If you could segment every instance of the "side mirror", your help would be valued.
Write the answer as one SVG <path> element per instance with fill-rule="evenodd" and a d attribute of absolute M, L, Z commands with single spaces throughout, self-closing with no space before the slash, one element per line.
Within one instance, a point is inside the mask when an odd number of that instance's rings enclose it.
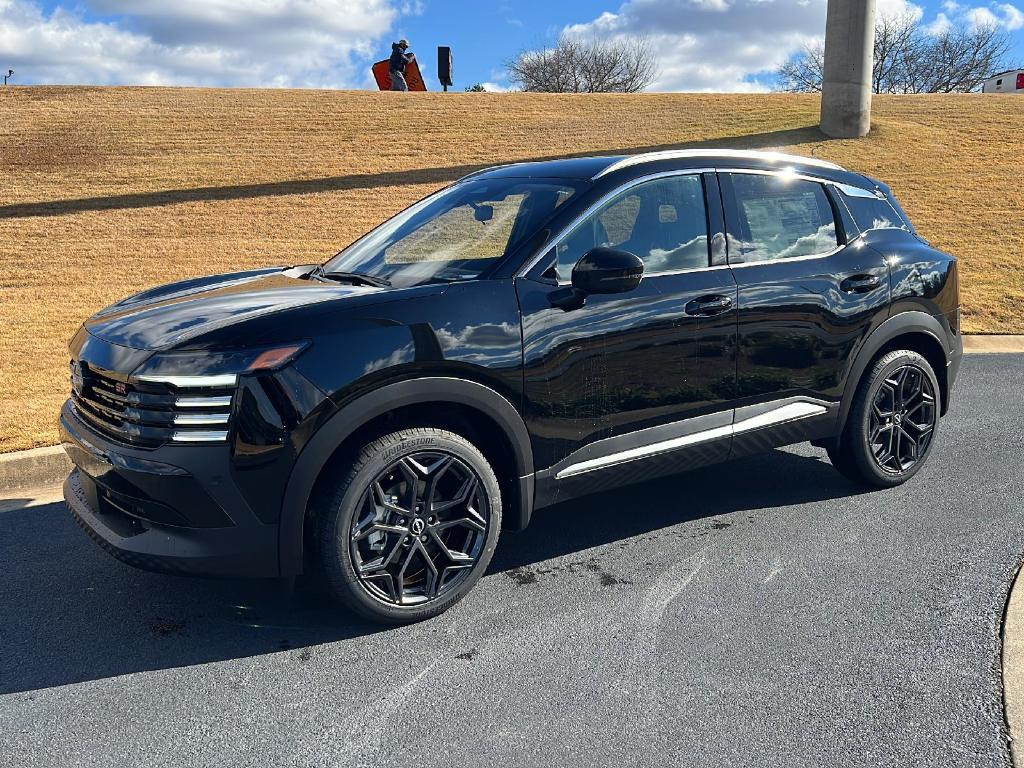
<path fill-rule="evenodd" d="M 642 280 L 644 268 L 643 262 L 638 256 L 626 251 L 600 247 L 588 251 L 574 266 L 571 277 L 571 287 L 560 289 L 550 294 L 549 299 L 552 305 L 567 311 L 583 307 L 588 295 L 624 293 L 635 289 Z"/>
<path fill-rule="evenodd" d="M 493 219 L 494 209 L 492 205 L 476 205 L 474 208 L 474 216 L 475 220 L 482 223 L 490 221 Z"/>
<path fill-rule="evenodd" d="M 626 251 L 610 248 L 598 247 L 587 252 L 574 266 L 571 277 L 572 287 L 583 294 L 611 294 L 627 292 L 637 288 L 643 278 L 644 262 L 636 255 Z"/>

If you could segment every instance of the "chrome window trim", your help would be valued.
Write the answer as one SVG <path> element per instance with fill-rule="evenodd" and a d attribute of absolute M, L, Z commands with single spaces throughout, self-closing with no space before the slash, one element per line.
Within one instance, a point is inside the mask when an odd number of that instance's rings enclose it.
<path fill-rule="evenodd" d="M 626 191 L 645 182 L 662 178 L 684 175 L 697 175 L 706 173 L 731 174 L 766 175 L 803 180 L 844 189 L 859 190 L 864 195 L 850 195 L 882 199 L 875 193 L 862 188 L 840 183 L 830 179 L 805 173 L 798 173 L 790 169 L 761 169 L 706 167 L 673 170 L 644 175 L 628 181 L 603 196 L 579 215 L 552 241 L 542 248 L 517 271 L 515 277 L 525 277 L 549 251 L 556 247 L 581 223 L 613 198 Z M 851 244 L 839 243 L 835 249 L 825 252 L 783 259 L 763 259 L 755 261 L 732 261 L 723 265 L 713 265 L 645 274 L 643 278 L 666 276 L 731 268 L 826 258 L 834 255 Z M 571 285 L 571 281 L 560 281 L 556 284 L 560 287 Z M 797 157 L 781 155 L 779 157 Z"/>
<path fill-rule="evenodd" d="M 880 199 L 885 199 L 885 195 L 879 190 L 870 190 L 852 185 L 835 182 L 832 182 L 835 187 L 844 194 L 849 197 L 856 197 Z"/>
<path fill-rule="evenodd" d="M 801 256 L 777 259 L 763 259 L 746 262 L 735 262 L 728 265 L 733 268 L 740 268 L 772 264 L 787 263 L 827 258 L 836 254 L 848 247 L 849 243 L 844 244 L 840 244 L 833 250 L 826 252 L 805 255 Z"/>
<path fill-rule="evenodd" d="M 836 170 L 846 170 L 840 165 L 823 159 L 769 151 L 724 149 L 714 150 L 704 150 L 690 149 L 688 150 L 670 150 L 632 155 L 609 165 L 592 177 L 594 181 L 617 170 L 645 163 L 663 160 L 701 158 L 699 157 L 718 158 L 727 157 L 746 160 L 755 159 L 777 162 L 797 163 Z"/>
<path fill-rule="evenodd" d="M 554 479 L 559 480 L 597 470 L 611 467 L 637 460 L 670 452 L 680 448 L 741 434 L 763 428 L 787 423 L 829 413 L 829 407 L 826 403 L 810 398 L 777 401 L 778 405 L 760 413 L 735 421 L 729 425 L 711 428 L 694 433 L 612 453 L 573 464 L 557 472 Z"/>

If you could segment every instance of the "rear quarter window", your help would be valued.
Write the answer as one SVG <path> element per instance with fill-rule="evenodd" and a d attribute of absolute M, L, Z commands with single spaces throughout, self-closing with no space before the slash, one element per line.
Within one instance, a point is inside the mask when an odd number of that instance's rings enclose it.
<path fill-rule="evenodd" d="M 862 231 L 874 229 L 907 229 L 905 222 L 886 199 L 874 197 L 855 197 L 844 194 L 843 198 L 849 209 L 858 227 Z"/>

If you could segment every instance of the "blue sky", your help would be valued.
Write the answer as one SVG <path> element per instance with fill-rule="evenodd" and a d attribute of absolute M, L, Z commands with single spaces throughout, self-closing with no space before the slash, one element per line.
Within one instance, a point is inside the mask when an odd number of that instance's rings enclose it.
<path fill-rule="evenodd" d="M 492 88 L 507 88 L 503 64 L 517 52 L 553 41 L 563 30 L 589 37 L 648 37 L 659 54 L 659 75 L 652 90 L 760 90 L 771 86 L 771 72 L 789 56 L 822 36 L 826 0 L 579 0 L 568 2 L 529 0 L 113 0 L 0 0 L 0 67 L 16 69 L 16 83 L 156 84 L 370 88 L 369 63 L 387 55 L 392 40 L 407 36 L 421 58 L 429 88 L 438 88 L 434 71 L 437 45 L 453 46 L 457 90 L 480 81 Z M 915 13 L 927 25 L 998 23 L 1013 37 L 1013 62 L 1024 63 L 1024 0 L 877 0 L 881 13 Z"/>

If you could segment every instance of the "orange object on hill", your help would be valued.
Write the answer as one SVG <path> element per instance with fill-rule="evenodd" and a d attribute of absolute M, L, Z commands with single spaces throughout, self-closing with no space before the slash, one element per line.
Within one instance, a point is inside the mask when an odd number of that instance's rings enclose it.
<path fill-rule="evenodd" d="M 427 89 L 416 60 L 407 63 L 405 76 L 409 91 L 426 91 Z M 389 60 L 385 59 L 372 65 L 372 72 L 379 89 L 383 91 L 391 90 L 391 79 L 389 69 Z"/>

